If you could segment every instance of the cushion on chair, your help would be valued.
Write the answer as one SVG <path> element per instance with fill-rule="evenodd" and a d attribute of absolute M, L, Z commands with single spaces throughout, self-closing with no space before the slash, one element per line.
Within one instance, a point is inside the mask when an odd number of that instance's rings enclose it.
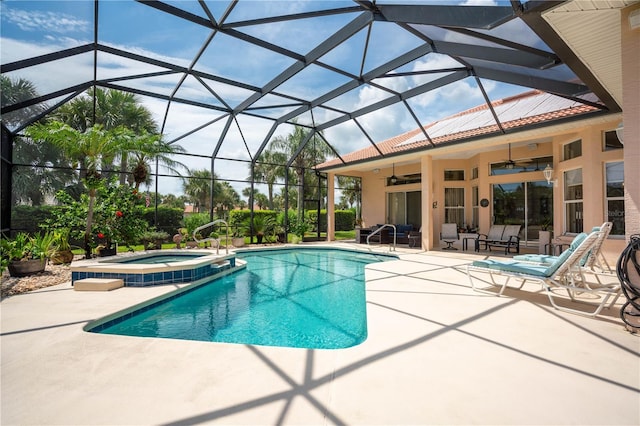
<path fill-rule="evenodd" d="M 491 260 L 479 260 L 473 262 L 473 266 L 482 267 L 501 271 L 512 272 L 542 277 L 552 277 L 560 267 L 571 255 L 575 250 L 584 240 L 588 235 L 585 233 L 581 233 L 575 238 L 570 247 L 559 256 L 556 257 L 552 264 L 532 264 L 521 262 L 514 260 L 497 261 Z"/>
<path fill-rule="evenodd" d="M 547 277 L 546 272 L 548 268 L 546 265 L 541 265 L 529 264 L 510 260 L 500 261 L 493 260 L 487 259 L 489 260 L 480 260 L 474 261 L 472 265 L 485 268 L 501 271 L 511 272 L 524 274 L 534 276 Z"/>

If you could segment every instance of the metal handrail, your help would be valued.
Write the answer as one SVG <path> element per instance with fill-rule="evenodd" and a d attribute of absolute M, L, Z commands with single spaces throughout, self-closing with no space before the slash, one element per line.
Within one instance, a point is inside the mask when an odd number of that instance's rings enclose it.
<path fill-rule="evenodd" d="M 391 227 L 393 230 L 393 246 L 390 245 L 390 251 L 396 251 L 396 226 L 392 224 L 384 224 L 367 236 L 367 245 L 370 245 L 370 237 L 371 237 L 381 232 L 381 230 L 385 228 L 386 227 Z"/>
<path fill-rule="evenodd" d="M 220 245 L 219 239 L 213 238 L 206 238 L 199 240 L 196 235 L 200 230 L 205 229 L 214 225 L 218 223 L 223 223 L 226 228 L 226 245 L 225 243 L 226 254 L 230 253 L 228 249 L 229 233 L 229 225 L 225 220 L 221 219 L 217 219 L 217 220 L 201 226 L 197 228 L 193 231 L 193 237 L 196 242 L 197 243 L 211 241 L 216 241 L 216 254 L 219 254 L 219 243 Z"/>

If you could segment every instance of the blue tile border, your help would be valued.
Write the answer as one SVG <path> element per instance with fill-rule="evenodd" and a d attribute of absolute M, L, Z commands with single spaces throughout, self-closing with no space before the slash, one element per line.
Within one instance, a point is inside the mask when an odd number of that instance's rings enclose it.
<path fill-rule="evenodd" d="M 75 281 L 87 278 L 99 278 L 122 279 L 125 286 L 132 287 L 140 287 L 160 285 L 175 283 L 185 283 L 215 276 L 221 272 L 235 267 L 235 257 L 227 259 L 223 264 L 214 263 L 194 268 L 162 272 L 144 273 L 92 272 L 72 272 L 72 286 Z"/>

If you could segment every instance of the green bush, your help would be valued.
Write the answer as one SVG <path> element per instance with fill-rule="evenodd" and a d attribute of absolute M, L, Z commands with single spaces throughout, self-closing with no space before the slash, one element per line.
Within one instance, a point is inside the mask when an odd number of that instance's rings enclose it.
<path fill-rule="evenodd" d="M 233 236 L 236 237 L 249 234 L 246 224 L 250 221 L 251 213 L 249 209 L 243 210 L 231 210 L 229 216 L 229 221 L 230 231 L 233 232 Z M 271 210 L 254 210 L 254 217 L 259 217 L 261 222 L 274 223 L 281 223 L 277 221 L 278 213 Z"/>
<path fill-rule="evenodd" d="M 170 235 L 175 235 L 183 225 L 183 216 L 184 214 L 183 209 L 163 206 L 158 206 L 158 225 L 155 224 L 155 208 L 145 208 L 143 215 L 143 217 L 147 222 L 151 228 L 166 232 Z"/>
<path fill-rule="evenodd" d="M 354 229 L 355 219 L 355 211 L 351 209 L 347 210 L 335 210 L 335 231 L 350 231 Z"/>
<path fill-rule="evenodd" d="M 348 231 L 354 229 L 355 217 L 355 212 L 352 210 L 337 210 L 334 212 L 335 222 L 335 231 Z M 319 224 L 320 228 L 320 232 L 327 232 L 327 213 L 326 209 L 320 210 L 320 220 Z M 313 230 L 315 231 L 315 225 L 317 222 L 317 211 L 313 210 L 310 210 L 304 213 L 308 223 L 314 224 Z"/>
<path fill-rule="evenodd" d="M 45 223 L 46 220 L 52 217 L 52 211 L 57 207 L 48 205 L 36 206 L 17 205 L 12 208 L 11 213 L 11 227 L 13 230 L 25 232 L 31 234 L 37 233 L 41 228 L 41 224 Z"/>

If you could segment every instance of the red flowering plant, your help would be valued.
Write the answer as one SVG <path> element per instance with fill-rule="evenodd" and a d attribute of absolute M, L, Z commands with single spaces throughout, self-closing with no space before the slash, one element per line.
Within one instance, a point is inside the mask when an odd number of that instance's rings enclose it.
<path fill-rule="evenodd" d="M 144 208 L 139 204 L 137 196 L 128 185 L 111 184 L 104 186 L 98 190 L 97 199 L 99 200 L 95 208 L 93 230 L 92 234 L 96 236 L 96 243 L 107 248 L 112 247 L 114 243 L 123 244 L 129 247 L 137 243 L 140 237 L 148 228 L 148 224 L 143 218 Z"/>

